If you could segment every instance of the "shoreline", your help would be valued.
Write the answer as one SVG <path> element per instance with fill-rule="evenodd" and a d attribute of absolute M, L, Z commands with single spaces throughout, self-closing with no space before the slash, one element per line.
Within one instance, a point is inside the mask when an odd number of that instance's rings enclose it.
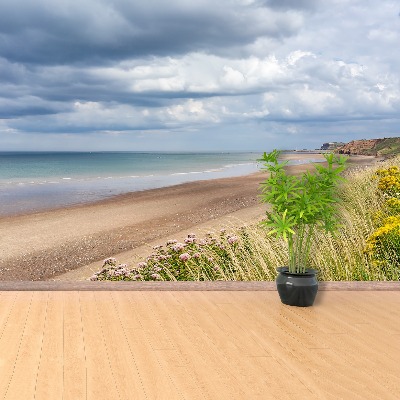
<path fill-rule="evenodd" d="M 140 250 L 144 256 L 151 252 L 151 243 L 162 243 L 167 239 L 197 230 L 206 230 L 209 226 L 219 228 L 234 221 L 242 220 L 247 222 L 263 217 L 266 206 L 259 203 L 258 194 L 259 185 L 265 178 L 265 172 L 258 172 L 249 175 L 191 182 L 167 187 L 123 194 L 89 204 L 81 204 L 48 211 L 12 216 L 0 217 L 0 237 L 2 242 L 0 264 L 0 281 L 63 280 L 83 279 L 82 271 L 89 272 L 88 266 L 101 268 L 102 260 L 108 257 L 115 257 L 121 262 L 136 262 Z M 313 164 L 301 164 L 287 167 L 291 173 L 297 174 L 313 168 Z M 369 165 L 377 160 L 372 157 L 353 158 L 352 164 L 359 166 Z"/>
<path fill-rule="evenodd" d="M 31 175 L 28 171 L 26 177 L 18 177 L 18 161 L 14 175 L 6 163 L 5 176 L 9 170 L 9 178 L 0 179 L 0 216 L 10 216 L 29 213 L 42 212 L 82 204 L 88 204 L 110 198 L 120 194 L 171 186 L 187 182 L 247 175 L 258 171 L 255 154 L 243 153 L 246 157 L 238 153 L 237 158 L 224 155 L 216 159 L 215 154 L 209 159 L 206 153 L 193 161 L 187 158 L 187 154 L 182 154 L 181 160 L 150 154 L 146 164 L 153 164 L 146 169 L 143 156 L 124 159 L 114 167 L 103 168 L 98 157 L 94 159 L 88 158 L 88 168 L 83 164 L 81 160 L 77 160 L 77 167 L 71 171 L 62 170 L 63 163 L 57 159 L 53 162 L 60 170 L 53 171 L 51 163 L 45 160 L 33 161 L 33 171 Z M 50 170 L 48 176 L 41 172 L 41 168 Z M 67 170 L 73 160 L 69 160 L 69 164 L 65 162 Z M 22 160 L 22 170 L 27 167 Z M 108 153 L 108 158 L 115 153 Z"/>
<path fill-rule="evenodd" d="M 229 164 L 216 168 L 210 166 L 204 170 L 167 173 L 151 173 L 147 175 L 130 175 L 126 172 L 120 176 L 95 176 L 83 178 L 69 177 L 40 178 L 39 180 L 32 178 L 19 179 L 20 182 L 12 182 L 0 184 L 0 217 L 24 215 L 83 205 L 88 205 L 101 201 L 115 198 L 116 196 L 160 188 L 168 187 L 191 182 L 244 176 L 259 172 L 259 166 L 255 158 L 251 161 Z M 320 153 L 292 153 L 283 153 L 282 157 L 295 165 L 313 160 L 323 159 Z"/>

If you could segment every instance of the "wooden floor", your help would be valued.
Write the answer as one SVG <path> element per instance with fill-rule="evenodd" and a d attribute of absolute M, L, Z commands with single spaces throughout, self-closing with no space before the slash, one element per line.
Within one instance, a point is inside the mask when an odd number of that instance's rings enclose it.
<path fill-rule="evenodd" d="M 400 291 L 319 291 L 315 306 L 308 308 L 287 307 L 281 304 L 275 291 L 0 291 L 0 398 L 16 400 L 145 399 L 280 399 L 375 399 L 400 399 Z"/>

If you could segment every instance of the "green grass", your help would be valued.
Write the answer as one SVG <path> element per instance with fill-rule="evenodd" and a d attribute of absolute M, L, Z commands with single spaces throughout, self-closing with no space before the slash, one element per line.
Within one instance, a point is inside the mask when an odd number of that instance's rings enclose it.
<path fill-rule="evenodd" d="M 386 157 L 400 154 L 400 138 L 385 138 L 384 140 L 378 143 L 374 149 L 377 155 Z"/>

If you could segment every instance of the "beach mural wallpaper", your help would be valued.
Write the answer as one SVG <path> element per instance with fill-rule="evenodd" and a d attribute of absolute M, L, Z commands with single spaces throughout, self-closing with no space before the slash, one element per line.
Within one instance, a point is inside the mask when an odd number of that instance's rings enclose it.
<path fill-rule="evenodd" d="M 0 398 L 14 400 L 209 400 L 400 399 L 400 2 L 389 0 L 0 0 Z"/>
<path fill-rule="evenodd" d="M 359 180 L 355 166 L 371 166 L 364 181 L 371 185 L 368 193 L 363 189 L 358 195 L 372 200 L 375 212 L 363 215 L 363 232 L 340 230 L 344 238 L 325 236 L 314 243 L 322 279 L 345 280 L 398 279 L 398 259 L 381 263 L 383 251 L 396 252 L 376 232 L 398 215 L 385 202 L 390 191 L 391 204 L 398 200 L 398 175 L 391 168 L 392 189 L 378 190 L 375 170 L 397 167 L 400 105 L 398 72 L 399 54 L 392 49 L 399 39 L 399 11 L 394 1 L 372 2 L 269 1 L 173 2 L 105 2 L 60 0 L 51 6 L 45 0 L 32 3 L 21 0 L 1 2 L 0 9 L 0 222 L 1 239 L 0 280 L 273 280 L 278 266 L 287 262 L 279 240 L 265 239 L 263 231 L 256 235 L 268 206 L 260 203 L 260 183 L 266 179 L 258 160 L 264 152 L 279 148 L 291 174 L 299 174 L 324 161 L 323 153 L 333 152 L 350 155 L 349 183 L 342 184 L 343 212 L 350 213 L 356 226 L 361 216 L 347 193 Z M 325 251 L 324 242 L 339 241 L 334 247 L 344 249 L 347 235 L 357 236 L 357 245 L 346 251 L 346 257 Z M 391 221 L 390 237 L 397 237 L 398 222 Z"/>

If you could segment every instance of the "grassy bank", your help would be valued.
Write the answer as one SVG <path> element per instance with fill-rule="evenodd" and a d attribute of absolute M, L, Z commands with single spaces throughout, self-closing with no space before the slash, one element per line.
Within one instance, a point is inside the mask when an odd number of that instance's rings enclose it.
<path fill-rule="evenodd" d="M 400 189 L 396 190 L 396 183 L 387 190 L 383 190 L 379 181 L 386 173 L 377 174 L 378 166 L 364 169 L 355 169 L 346 174 L 347 181 L 341 185 L 339 196 L 343 199 L 338 209 L 342 227 L 334 234 L 319 231 L 312 246 L 312 259 L 310 267 L 318 269 L 318 280 L 338 281 L 343 280 L 400 280 L 400 267 L 397 255 L 400 244 L 400 219 L 397 227 L 398 207 L 388 207 L 390 201 L 400 196 Z M 118 265 L 115 259 L 106 260 L 102 270 L 90 279 L 95 280 L 275 280 L 277 267 L 287 265 L 287 244 L 283 241 L 267 235 L 266 230 L 259 225 L 246 225 L 228 230 L 210 233 L 201 239 L 189 234 L 184 243 L 171 240 L 165 244 L 155 247 L 153 253 L 137 266 Z M 400 167 L 400 157 L 379 164 L 379 169 L 385 171 L 394 166 Z M 390 232 L 385 228 L 390 223 L 392 228 Z M 375 232 L 382 232 L 380 236 Z"/>

